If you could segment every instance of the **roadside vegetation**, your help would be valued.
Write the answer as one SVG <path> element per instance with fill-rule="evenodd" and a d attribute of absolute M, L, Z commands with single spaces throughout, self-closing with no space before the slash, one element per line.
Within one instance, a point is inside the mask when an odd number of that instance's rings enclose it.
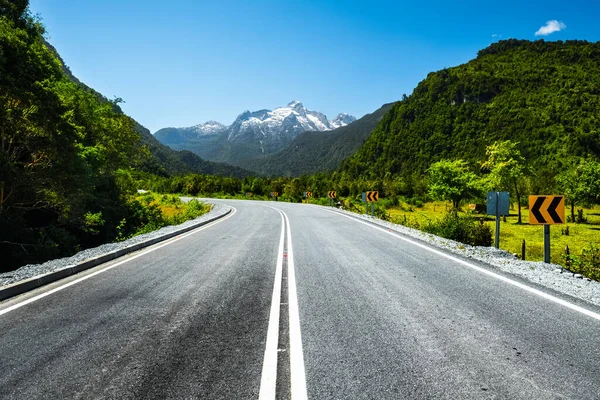
<path fill-rule="evenodd" d="M 140 140 L 134 121 L 119 109 L 120 98 L 109 100 L 69 76 L 68 69 L 48 46 L 44 38 L 44 27 L 28 10 L 28 1 L 0 1 L 0 272 L 9 271 L 23 265 L 71 255 L 81 250 L 128 237 L 179 221 L 205 211 L 205 207 L 195 203 L 188 205 L 170 204 L 168 210 L 165 200 L 151 200 L 136 197 L 137 186 L 131 175 L 144 166 L 150 157 L 148 149 Z"/>
<path fill-rule="evenodd" d="M 188 220 L 194 219 L 210 211 L 211 206 L 195 199 L 184 202 L 179 196 L 166 194 L 158 194 L 149 192 L 145 192 L 131 197 L 127 203 L 130 210 L 131 217 L 122 219 L 117 227 L 118 236 L 116 240 L 121 241 L 140 234 L 148 233 L 166 226 L 180 224 Z"/>
<path fill-rule="evenodd" d="M 509 191 L 514 210 L 502 225 L 501 247 L 518 255 L 525 239 L 528 260 L 542 259 L 542 227 L 528 225 L 527 196 L 531 194 L 564 194 L 569 216 L 568 224 L 552 227 L 552 261 L 595 279 L 600 279 L 600 214 L 595 205 L 600 204 L 600 143 L 598 113 L 600 106 L 600 43 L 507 40 L 492 44 L 469 63 L 429 74 L 410 96 L 404 96 L 385 113 L 374 131 L 356 153 L 345 160 L 337 170 L 293 177 L 252 177 L 245 171 L 202 161 L 189 152 L 175 153 L 151 145 L 154 137 L 141 135 L 140 126 L 120 110 L 121 98 L 109 100 L 75 79 L 44 38 L 44 26 L 28 10 L 28 0 L 0 0 L 0 273 L 23 265 L 71 255 L 78 251 L 184 221 L 208 211 L 207 206 L 195 201 L 183 205 L 178 196 L 273 200 L 276 192 L 278 201 L 329 204 L 326 192 L 335 190 L 345 209 L 362 213 L 361 192 L 372 190 L 380 192 L 376 216 L 469 244 L 489 246 L 493 238 L 490 218 L 465 212 L 468 203 L 484 204 L 487 191 Z M 212 175 L 186 173 L 188 163 Z M 304 199 L 304 192 L 312 192 L 313 199 Z M 139 195 L 138 188 L 153 192 Z"/>

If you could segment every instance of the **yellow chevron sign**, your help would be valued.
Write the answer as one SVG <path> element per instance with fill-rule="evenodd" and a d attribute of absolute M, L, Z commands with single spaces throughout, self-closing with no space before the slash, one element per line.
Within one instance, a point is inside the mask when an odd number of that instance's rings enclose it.
<path fill-rule="evenodd" d="M 553 195 L 543 196 L 537 196 L 533 195 L 529 197 L 529 220 L 530 224 L 565 224 L 565 201 L 564 196 L 557 196 Z"/>
<path fill-rule="evenodd" d="M 328 194 L 328 198 L 332 199 L 335 198 L 336 198 L 336 191 L 329 191 Z"/>
<path fill-rule="evenodd" d="M 274 197 L 278 197 L 279 193 L 277 192 L 271 192 L 271 196 Z"/>
<path fill-rule="evenodd" d="M 378 200 L 379 196 L 378 191 L 367 191 L 366 194 L 366 201 L 369 202 L 375 202 Z"/>
<path fill-rule="evenodd" d="M 312 192 L 306 191 L 305 193 L 304 191 L 305 197 L 309 198 L 312 197 L 313 197 Z"/>

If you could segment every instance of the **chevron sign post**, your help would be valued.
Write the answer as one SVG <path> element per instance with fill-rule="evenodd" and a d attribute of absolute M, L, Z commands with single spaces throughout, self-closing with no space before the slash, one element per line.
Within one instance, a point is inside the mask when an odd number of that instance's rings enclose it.
<path fill-rule="evenodd" d="M 330 206 L 333 206 L 334 200 L 336 197 L 336 191 L 328 191 L 328 195 L 329 201 Z"/>
<path fill-rule="evenodd" d="M 371 215 L 374 216 L 374 202 L 375 202 L 379 199 L 379 195 L 378 191 L 367 191 L 362 193 L 363 202 L 366 202 L 365 207 L 366 205 L 366 214 L 368 214 L 368 208 L 370 202 L 371 204 Z"/>
<path fill-rule="evenodd" d="M 565 203 L 564 196 L 556 195 L 533 195 L 529 197 L 529 222 L 533 225 L 544 225 L 544 263 L 550 263 L 550 225 L 555 224 L 565 224 Z"/>
<path fill-rule="evenodd" d="M 374 202 L 378 201 L 379 195 L 378 191 L 367 191 L 366 194 L 366 201 L 369 202 Z"/>

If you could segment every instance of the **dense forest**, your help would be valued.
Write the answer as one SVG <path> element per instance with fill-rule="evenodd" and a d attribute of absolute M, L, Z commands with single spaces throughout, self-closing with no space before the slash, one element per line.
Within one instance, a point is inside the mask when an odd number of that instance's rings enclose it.
<path fill-rule="evenodd" d="M 432 73 L 416 87 L 412 95 L 406 96 L 387 113 L 377 128 L 358 152 L 343 163 L 340 172 L 344 180 L 364 179 L 380 180 L 387 176 L 408 176 L 424 173 L 434 162 L 444 159 L 464 159 L 476 170 L 485 156 L 486 147 L 497 141 L 510 140 L 519 144 L 519 149 L 529 168 L 537 177 L 537 190 L 554 190 L 555 176 L 572 162 L 572 157 L 591 157 L 595 159 L 600 155 L 600 44 L 579 41 L 555 42 L 516 40 L 512 39 L 495 43 L 479 52 L 477 57 L 466 64 Z"/>
<path fill-rule="evenodd" d="M 110 101 L 76 79 L 44 38 L 44 26 L 28 12 L 28 1 L 0 0 L 0 251 L 2 255 L 0 271 L 24 264 L 72 254 L 81 249 L 129 236 L 149 222 L 153 209 L 132 197 L 136 190 L 132 175 L 145 171 L 165 177 L 179 173 L 199 172 L 243 177 L 250 173 L 238 168 L 207 162 L 188 152 L 176 152 L 158 143 L 148 131 L 121 111 L 118 98 Z"/>

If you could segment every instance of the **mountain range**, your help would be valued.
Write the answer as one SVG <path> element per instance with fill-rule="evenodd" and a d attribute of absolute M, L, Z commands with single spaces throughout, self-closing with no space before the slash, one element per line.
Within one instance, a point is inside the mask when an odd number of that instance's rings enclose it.
<path fill-rule="evenodd" d="M 241 166 L 249 160 L 258 159 L 274 154 L 282 150 L 287 146 L 303 132 L 308 131 L 322 132 L 329 131 L 343 127 L 357 120 L 354 116 L 342 113 L 330 121 L 322 112 L 309 110 L 299 101 L 292 101 L 285 107 L 279 107 L 273 110 L 264 109 L 252 112 L 248 111 L 242 112 L 231 125 L 227 126 L 215 121 L 209 121 L 203 124 L 185 128 L 162 128 L 154 134 L 155 138 L 164 144 L 178 150 L 189 150 L 207 160 L 227 163 L 232 165 Z"/>
<path fill-rule="evenodd" d="M 395 103 L 389 103 L 382 106 L 377 110 L 347 125 L 328 131 L 307 131 L 300 134 L 287 146 L 279 152 L 256 159 L 247 160 L 241 164 L 243 168 L 265 176 L 278 176 L 293 177 L 320 172 L 329 172 L 338 168 L 342 161 L 356 152 L 366 141 L 385 114 Z"/>

